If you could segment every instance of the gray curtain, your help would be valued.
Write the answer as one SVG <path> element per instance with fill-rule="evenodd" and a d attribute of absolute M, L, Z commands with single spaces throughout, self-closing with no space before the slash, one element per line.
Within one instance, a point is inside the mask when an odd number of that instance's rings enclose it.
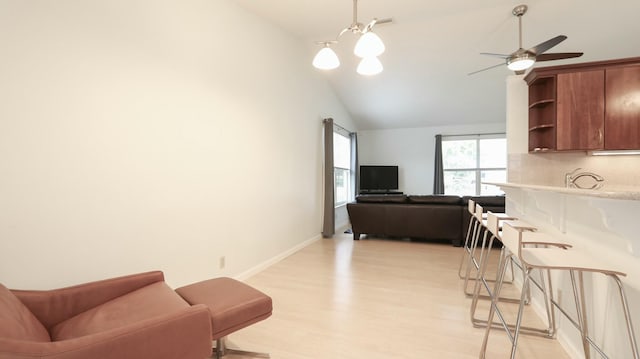
<path fill-rule="evenodd" d="M 351 147 L 351 161 L 352 177 L 351 190 L 355 198 L 359 193 L 359 181 L 358 160 L 357 137 L 357 133 L 353 132 L 350 133 Z"/>
<path fill-rule="evenodd" d="M 434 171 L 433 190 L 433 194 L 444 194 L 444 176 L 443 165 L 442 142 L 442 135 L 435 135 L 436 142 L 435 149 Z"/>
<path fill-rule="evenodd" d="M 322 234 L 325 238 L 334 236 L 335 231 L 335 217 L 334 182 L 334 164 L 333 141 L 333 118 L 328 118 L 323 120 L 324 131 L 324 200 L 323 223 Z"/>

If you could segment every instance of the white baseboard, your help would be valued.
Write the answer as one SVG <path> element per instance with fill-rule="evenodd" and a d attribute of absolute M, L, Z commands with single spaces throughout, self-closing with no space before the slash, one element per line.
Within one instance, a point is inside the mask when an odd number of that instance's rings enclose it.
<path fill-rule="evenodd" d="M 584 358 L 582 346 L 578 349 L 568 338 L 564 331 L 559 330 L 557 334 L 557 339 L 558 341 L 570 358 L 575 359 L 579 359 Z"/>
<path fill-rule="evenodd" d="M 293 254 L 306 247 L 322 238 L 321 233 L 287 250 L 286 251 L 271 258 L 237 275 L 233 276 L 234 279 L 241 281 L 243 281 L 262 271 L 271 266 L 279 262 L 289 256 Z"/>

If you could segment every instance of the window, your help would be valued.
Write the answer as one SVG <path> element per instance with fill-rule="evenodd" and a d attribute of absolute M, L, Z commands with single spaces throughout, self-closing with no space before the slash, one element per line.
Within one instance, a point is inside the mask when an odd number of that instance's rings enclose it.
<path fill-rule="evenodd" d="M 498 195 L 503 193 L 498 187 L 482 184 L 482 182 L 506 182 L 506 170 L 507 154 L 505 134 L 497 135 L 447 136 L 443 137 L 442 146 L 445 194 L 456 195 Z"/>
<path fill-rule="evenodd" d="M 335 205 L 336 207 L 347 203 L 350 199 L 351 177 L 351 141 L 349 137 L 337 132 L 333 132 L 334 152 L 334 183 Z"/>

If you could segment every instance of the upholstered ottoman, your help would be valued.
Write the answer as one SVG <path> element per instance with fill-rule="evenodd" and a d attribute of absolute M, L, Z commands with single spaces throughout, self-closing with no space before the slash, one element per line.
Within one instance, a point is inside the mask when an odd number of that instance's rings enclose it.
<path fill-rule="evenodd" d="M 176 289 L 177 293 L 186 301 L 192 305 L 203 304 L 209 308 L 212 327 L 212 340 L 216 340 L 216 358 L 220 358 L 227 352 L 264 357 L 269 358 L 268 354 L 246 352 L 225 348 L 225 337 L 231 333 L 267 318 L 272 314 L 272 298 L 252 287 L 234 279 L 222 277 L 199 282 Z"/>

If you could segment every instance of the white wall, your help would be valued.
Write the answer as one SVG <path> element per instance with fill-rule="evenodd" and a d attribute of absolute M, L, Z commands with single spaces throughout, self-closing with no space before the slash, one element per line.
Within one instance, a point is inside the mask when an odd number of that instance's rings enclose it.
<path fill-rule="evenodd" d="M 435 138 L 436 134 L 449 135 L 458 135 L 505 132 L 506 128 L 505 123 L 488 123 L 480 125 L 427 127 L 401 129 L 367 130 L 358 132 L 358 153 L 360 165 L 399 165 L 399 184 L 400 190 L 407 194 L 433 194 L 433 175 L 435 151 Z"/>
<path fill-rule="evenodd" d="M 301 244 L 318 237 L 322 221 L 322 165 L 321 118 L 332 117 L 344 127 L 353 128 L 348 115 L 320 74 L 310 66 L 311 56 L 305 44 L 227 0 L 123 0 L 97 1 L 71 0 L 1 0 L 0 5 L 0 94 L 3 104 L 0 108 L 0 281 L 11 288 L 50 288 L 151 269 L 162 269 L 173 286 L 221 275 L 235 275 L 249 270 Z M 218 269 L 219 256 L 226 256 L 226 269 Z"/>

